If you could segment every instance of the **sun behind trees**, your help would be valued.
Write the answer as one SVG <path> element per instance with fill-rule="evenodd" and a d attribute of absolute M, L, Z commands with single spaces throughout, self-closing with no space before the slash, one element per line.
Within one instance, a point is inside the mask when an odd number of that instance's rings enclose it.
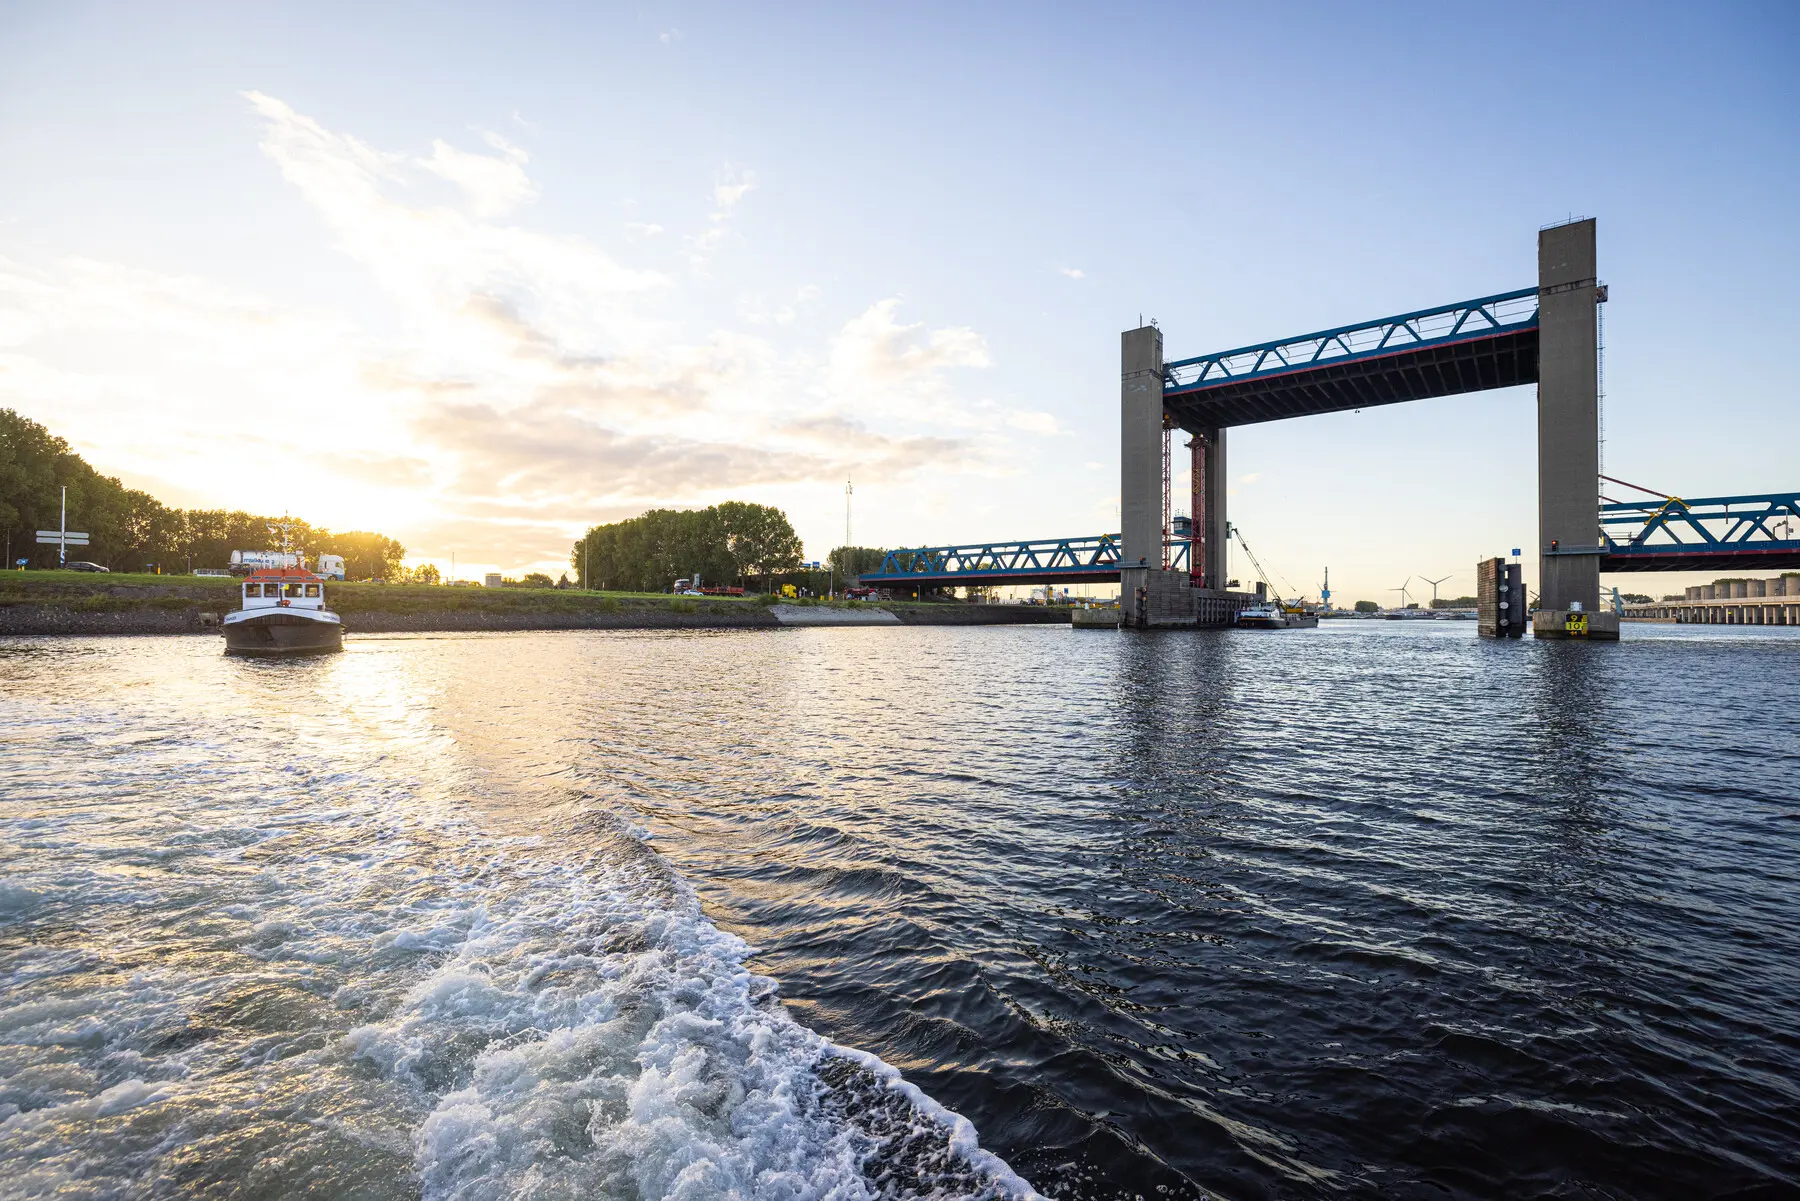
<path fill-rule="evenodd" d="M 40 567 L 56 567 L 56 548 L 34 543 L 35 530 L 59 528 L 63 487 L 67 487 L 69 528 L 89 532 L 92 543 L 77 556 L 116 570 L 140 571 L 153 566 L 167 572 L 226 567 L 232 550 L 279 549 L 281 539 L 268 528 L 279 521 L 288 525 L 292 548 L 310 555 L 325 553 L 343 556 L 348 579 L 394 578 L 406 549 L 396 540 L 371 532 L 334 533 L 296 519 L 262 517 L 239 511 L 176 509 L 98 472 L 44 426 L 9 409 L 0 409 L 0 519 L 8 546 L 7 568 L 21 557 Z"/>
<path fill-rule="evenodd" d="M 581 586 L 623 591 L 662 591 L 677 578 L 698 575 L 710 582 L 747 582 L 800 568 L 802 544 L 783 511 L 773 507 L 733 501 L 698 510 L 653 509 L 635 518 L 591 528 L 572 548 L 571 563 Z"/>

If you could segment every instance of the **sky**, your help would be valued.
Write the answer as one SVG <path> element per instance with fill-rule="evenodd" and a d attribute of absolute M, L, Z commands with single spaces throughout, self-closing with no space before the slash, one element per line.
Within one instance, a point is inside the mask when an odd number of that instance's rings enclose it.
<path fill-rule="evenodd" d="M 1800 310 L 1800 11 L 1789 5 L 1431 7 L 935 5 L 0 5 L 0 401 L 62 433 L 95 466 L 176 505 L 285 512 L 337 529 L 378 529 L 459 575 L 561 568 L 587 524 L 732 498 L 782 506 L 816 559 L 845 540 L 847 480 L 855 544 L 909 546 L 1095 534 L 1117 530 L 1119 332 L 1154 318 L 1173 359 L 1532 285 L 1538 228 L 1576 216 L 1596 217 L 1605 305 L 1606 474 L 1688 497 L 1800 488 L 1800 412 L 1787 363 Z M 1475 560 L 1535 542 L 1535 399 L 1527 387 L 1242 428 L 1229 436 L 1230 514 L 1279 585 L 1314 594 L 1328 566 L 1336 599 L 1394 600 L 1402 580 L 1446 577 L 1443 595 L 1472 592 Z M 1608 579 L 1660 594 L 1688 577 Z"/>

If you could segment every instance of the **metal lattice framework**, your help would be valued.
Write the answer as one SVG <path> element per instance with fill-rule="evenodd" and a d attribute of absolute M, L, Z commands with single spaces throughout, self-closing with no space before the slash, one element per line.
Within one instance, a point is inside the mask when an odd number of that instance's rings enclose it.
<path fill-rule="evenodd" d="M 1339 360 L 1356 359 L 1537 325 L 1538 289 L 1534 287 L 1299 336 L 1167 363 L 1164 368 L 1166 384 L 1173 388 L 1246 379 L 1312 367 Z"/>
<path fill-rule="evenodd" d="M 1688 499 L 1673 496 L 1640 502 L 1612 503 L 1601 506 L 1603 549 L 1601 571 L 1774 569 L 1800 567 L 1800 492 Z"/>
<path fill-rule="evenodd" d="M 861 584 L 881 586 L 938 586 L 962 584 L 1043 584 L 1117 581 L 1120 534 L 1016 542 L 899 549 L 886 552 L 879 572 L 860 575 Z M 1188 540 L 1170 538 L 1166 549 L 1174 570 L 1187 570 Z"/>
<path fill-rule="evenodd" d="M 1165 407 L 1185 429 L 1219 428 L 1537 382 L 1538 288 L 1527 288 L 1167 363 L 1165 369 Z"/>

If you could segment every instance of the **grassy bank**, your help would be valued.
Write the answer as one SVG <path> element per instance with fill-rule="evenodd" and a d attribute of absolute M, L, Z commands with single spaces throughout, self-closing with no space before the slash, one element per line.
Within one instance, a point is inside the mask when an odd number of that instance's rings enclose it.
<path fill-rule="evenodd" d="M 614 612 L 633 607 L 655 607 L 677 612 L 739 611 L 756 599 L 677 597 L 665 594 L 585 592 L 578 590 L 464 587 L 333 582 L 327 585 L 329 606 L 342 614 L 447 612 L 496 613 L 561 613 Z M 129 611 L 140 608 L 181 609 L 196 607 L 222 612 L 239 607 L 239 581 L 233 578 L 162 575 L 135 573 L 86 573 L 67 571 L 31 571 L 0 574 L 0 605 L 56 605 L 89 612 Z"/>
<path fill-rule="evenodd" d="M 328 605 L 342 615 L 350 632 L 505 629 L 742 627 L 779 625 L 769 597 L 681 597 L 668 594 L 539 589 L 333 583 L 328 586 Z M 36 571 L 0 574 L 0 633 L 162 633 L 207 629 L 208 615 L 219 616 L 240 607 L 238 581 L 228 577 L 163 576 L 147 574 Z M 1067 621 L 1066 609 L 906 602 L 869 603 L 808 600 L 780 603 L 831 609 L 881 608 L 910 624 L 974 624 Z"/>

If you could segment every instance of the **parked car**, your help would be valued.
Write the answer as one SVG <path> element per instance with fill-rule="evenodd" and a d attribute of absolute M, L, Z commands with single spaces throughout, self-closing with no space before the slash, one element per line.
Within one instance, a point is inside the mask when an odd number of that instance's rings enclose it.
<path fill-rule="evenodd" d="M 111 570 L 104 566 L 88 561 L 74 561 L 66 564 L 66 569 L 81 572 L 90 572 L 107 573 Z"/>

